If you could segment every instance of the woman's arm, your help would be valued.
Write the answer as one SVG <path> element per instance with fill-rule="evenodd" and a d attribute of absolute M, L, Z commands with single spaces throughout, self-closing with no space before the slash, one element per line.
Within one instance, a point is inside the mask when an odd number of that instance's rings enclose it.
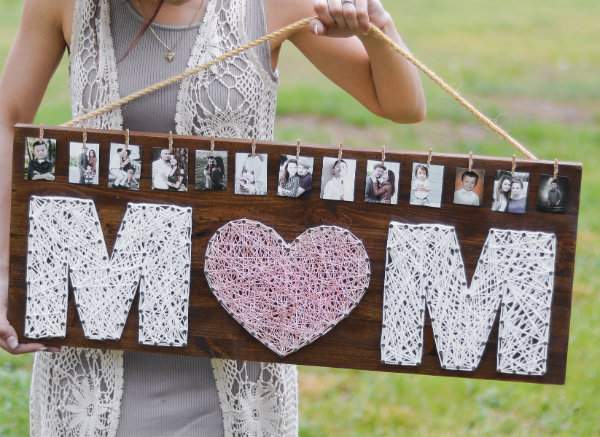
<path fill-rule="evenodd" d="M 65 48 L 65 43 L 62 30 L 62 1 L 25 0 L 21 24 L 0 79 L 0 146 L 2 150 L 2 159 L 0 159 L 0 205 L 10 205 L 12 173 L 12 148 L 14 133 L 14 124 L 20 122 L 32 122 L 48 83 L 60 60 Z M 44 346 L 40 343 L 18 344 L 17 334 L 7 320 L 10 208 L 3 207 L 0 213 L 0 347 L 14 354 L 40 350 Z"/>
<path fill-rule="evenodd" d="M 422 85 L 416 68 L 395 51 L 385 42 L 372 35 L 363 35 L 371 23 L 378 27 L 393 40 L 406 49 L 389 13 L 383 8 L 379 0 L 355 0 L 355 6 L 347 5 L 342 6 L 342 0 L 267 0 L 268 9 L 272 12 L 268 18 L 268 29 L 272 31 L 305 17 L 316 15 L 320 18 L 311 23 L 310 28 L 305 28 L 272 43 L 275 59 L 284 40 L 288 39 L 326 76 L 343 89 L 353 96 L 370 111 L 378 115 L 400 123 L 413 123 L 422 121 L 425 117 L 426 105 Z M 315 35 L 314 30 L 316 24 L 319 35 Z"/>

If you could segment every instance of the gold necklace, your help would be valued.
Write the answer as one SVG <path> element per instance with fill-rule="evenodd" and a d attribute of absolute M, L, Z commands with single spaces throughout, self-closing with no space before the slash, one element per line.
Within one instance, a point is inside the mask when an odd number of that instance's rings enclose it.
<path fill-rule="evenodd" d="M 176 48 L 182 39 L 185 34 L 182 31 L 181 35 L 172 47 L 168 46 L 158 35 L 155 31 L 152 24 L 150 24 L 149 29 L 157 41 L 164 47 L 166 51 L 164 55 L 165 60 L 170 63 L 173 62 L 176 56 Z M 194 14 L 192 18 L 187 27 L 189 27 L 193 24 L 202 8 L 198 8 Z M 139 10 L 143 17 L 141 5 L 139 1 L 140 0 L 136 0 Z"/>

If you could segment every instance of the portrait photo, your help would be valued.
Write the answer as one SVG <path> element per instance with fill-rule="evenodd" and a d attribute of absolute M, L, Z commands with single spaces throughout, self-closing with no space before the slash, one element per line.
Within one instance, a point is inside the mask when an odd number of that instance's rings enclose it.
<path fill-rule="evenodd" d="M 540 184 L 538 192 L 537 206 L 540 211 L 551 212 L 565 212 L 567 208 L 569 200 L 569 182 L 568 178 L 559 176 L 555 178 L 551 175 L 542 174 L 540 177 Z"/>
<path fill-rule="evenodd" d="M 356 160 L 352 159 L 339 159 L 331 157 L 323 157 L 323 164 L 321 186 L 321 198 L 327 200 L 350 201 L 354 201 L 355 171 L 356 173 Z"/>
<path fill-rule="evenodd" d="M 375 203 L 398 204 L 398 192 L 400 173 L 400 162 L 382 162 L 379 160 L 367 160 L 367 173 L 365 187 L 365 201 Z"/>
<path fill-rule="evenodd" d="M 482 202 L 483 197 L 484 179 L 485 171 L 480 169 L 471 169 L 459 167 L 456 169 L 455 188 L 453 200 L 454 204 L 470 206 L 480 206 Z"/>
<path fill-rule="evenodd" d="M 313 157 L 290 155 L 281 155 L 280 160 L 278 182 L 277 195 L 285 197 L 299 197 L 311 190 L 313 173 L 314 161 Z"/>
<path fill-rule="evenodd" d="M 196 150 L 195 155 L 195 189 L 202 191 L 222 191 L 227 189 L 227 151 Z"/>
<path fill-rule="evenodd" d="M 69 182 L 79 184 L 98 184 L 99 174 L 98 170 L 99 160 L 99 144 L 95 143 L 88 143 L 70 142 L 70 149 L 69 172 Z"/>
<path fill-rule="evenodd" d="M 410 205 L 416 205 L 440 208 L 441 204 L 443 185 L 444 166 L 431 164 L 414 162 L 412 166 Z"/>
<path fill-rule="evenodd" d="M 109 166 L 108 183 L 108 187 L 113 188 L 118 188 L 132 190 L 139 190 L 140 186 L 140 181 L 142 162 L 141 160 L 140 147 L 136 145 L 128 145 L 116 143 L 111 143 L 110 150 Z"/>
<path fill-rule="evenodd" d="M 27 137 L 25 146 L 24 177 L 27 180 L 38 180 L 55 181 L 56 145 L 56 140 L 51 139 Z"/>
<path fill-rule="evenodd" d="M 153 157 L 152 168 L 152 189 L 157 190 L 182 191 L 188 191 L 188 148 L 173 148 L 171 151 L 166 148 L 154 148 L 152 152 Z"/>
<path fill-rule="evenodd" d="M 268 158 L 268 154 L 236 153 L 235 170 L 235 194 L 246 195 L 267 195 L 267 180 Z"/>
<path fill-rule="evenodd" d="M 529 179 L 530 175 L 526 172 L 515 172 L 498 170 L 494 181 L 492 205 L 492 211 L 523 214 L 526 210 Z"/>

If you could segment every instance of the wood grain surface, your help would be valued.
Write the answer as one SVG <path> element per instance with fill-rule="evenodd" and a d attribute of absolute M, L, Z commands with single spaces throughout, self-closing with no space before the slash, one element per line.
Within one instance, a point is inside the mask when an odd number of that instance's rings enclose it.
<path fill-rule="evenodd" d="M 280 154 L 296 154 L 296 144 L 257 142 L 256 153 L 268 153 L 268 196 L 243 196 L 234 194 L 235 152 L 251 152 L 251 140 L 217 138 L 215 150 L 228 150 L 228 190 L 221 192 L 206 192 L 193 190 L 195 160 L 194 149 L 209 149 L 210 137 L 174 137 L 174 147 L 189 147 L 189 192 L 151 191 L 152 147 L 167 147 L 167 135 L 131 132 L 131 144 L 141 145 L 142 165 L 140 192 L 107 188 L 110 142 L 124 143 L 124 132 L 87 130 L 88 142 L 100 144 L 99 165 L 99 185 L 68 184 L 69 141 L 81 141 L 83 131 L 71 128 L 45 127 L 45 138 L 57 139 L 56 181 L 25 181 L 23 176 L 26 137 L 38 137 L 39 126 L 18 124 L 14 142 L 10 258 L 9 320 L 23 337 L 26 294 L 25 281 L 29 199 L 31 195 L 62 195 L 95 200 L 110 254 L 127 202 L 144 202 L 173 204 L 193 207 L 192 264 L 188 345 L 183 348 L 152 347 L 138 344 L 137 296 L 133 304 L 121 340 L 101 342 L 85 340 L 70 289 L 66 339 L 48 339 L 45 344 L 146 351 L 369 370 L 560 384 L 565 382 L 582 167 L 577 163 L 560 163 L 560 175 L 570 179 L 570 204 L 565 214 L 536 211 L 537 192 L 541 174 L 553 174 L 553 162 L 517 160 L 517 171 L 531 172 L 526 215 L 491 212 L 493 179 L 497 170 L 511 170 L 511 158 L 474 156 L 474 167 L 486 170 L 482 207 L 453 205 L 455 167 L 468 167 L 468 155 L 432 154 L 432 164 L 445 165 L 442 209 L 409 205 L 412 162 L 427 162 L 427 153 L 387 151 L 386 160 L 401 163 L 398 205 L 366 203 L 364 197 L 367 159 L 381 160 L 381 150 L 344 149 L 343 157 L 357 160 L 354 202 L 320 200 L 322 157 L 337 157 L 337 146 L 303 144 L 301 155 L 315 157 L 312 192 L 299 199 L 276 196 Z M 417 368 L 380 363 L 380 347 L 385 251 L 388 226 L 391 220 L 409 223 L 439 223 L 455 226 L 470 281 L 490 227 L 556 233 L 558 243 L 547 374 L 543 376 L 524 376 L 501 374 L 496 371 L 497 319 L 492 331 L 481 363 L 475 372 L 448 371 L 440 368 L 428 316 L 425 325 L 423 363 Z M 285 358 L 281 358 L 257 341 L 229 316 L 209 290 L 203 272 L 203 256 L 208 240 L 215 230 L 228 221 L 244 217 L 256 220 L 274 228 L 289 241 L 309 227 L 325 224 L 346 227 L 364 242 L 372 263 L 371 284 L 363 299 L 350 315 L 323 337 Z"/>

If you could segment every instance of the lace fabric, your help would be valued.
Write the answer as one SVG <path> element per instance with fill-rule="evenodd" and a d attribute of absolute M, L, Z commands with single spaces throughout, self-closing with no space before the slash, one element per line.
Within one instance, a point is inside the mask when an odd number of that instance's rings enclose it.
<path fill-rule="evenodd" d="M 35 353 L 30 395 L 30 436 L 115 436 L 118 428 L 121 400 L 123 392 L 123 351 L 65 347 L 61 353 Z M 183 82 L 179 91 L 176 118 L 177 134 L 225 136 L 271 140 L 273 135 L 278 81 L 257 61 L 255 52 L 249 51 Z M 249 378 L 244 360 L 211 359 L 222 411 L 225 436 L 296 436 L 298 432 L 298 394 L 296 365 L 261 362 L 259 378 L 254 382 Z M 109 0 L 75 0 L 70 66 L 70 81 L 73 116 L 81 115 L 119 98 L 117 71 L 110 25 Z M 248 6 L 263 7 L 260 0 L 209 0 L 208 8 L 188 65 L 196 65 L 245 41 L 244 12 Z M 122 112 L 118 109 L 84 124 L 90 128 L 121 130 L 123 126 Z M 210 86 L 224 86 L 237 103 L 220 106 L 211 99 Z"/>
<path fill-rule="evenodd" d="M 222 137 L 251 138 L 269 140 L 273 139 L 278 79 L 274 79 L 262 66 L 255 50 L 250 50 L 213 66 L 198 75 L 187 78 L 182 82 L 178 95 L 176 122 L 177 134 L 212 135 Z M 198 37 L 188 63 L 188 68 L 204 63 L 230 50 L 243 44 L 249 40 L 243 20 L 244 12 L 249 5 L 253 4 L 257 7 L 261 7 L 262 0 L 209 0 L 203 24 L 200 28 Z M 228 96 L 224 104 L 213 96 L 224 95 Z"/>

